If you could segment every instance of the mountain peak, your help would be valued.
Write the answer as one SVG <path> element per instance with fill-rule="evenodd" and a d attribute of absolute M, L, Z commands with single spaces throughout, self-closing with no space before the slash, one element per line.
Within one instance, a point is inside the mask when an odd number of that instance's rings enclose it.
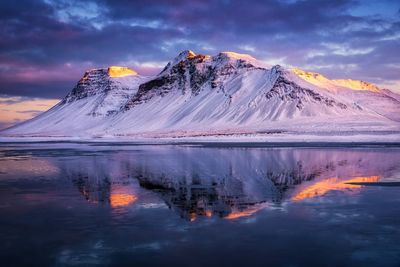
<path fill-rule="evenodd" d="M 86 71 L 82 79 L 85 80 L 89 79 L 93 77 L 99 77 L 101 76 L 113 78 L 123 77 L 130 76 L 135 76 L 139 74 L 135 71 L 127 67 L 117 66 L 111 66 L 107 68 L 97 68 L 91 69 Z"/>
<path fill-rule="evenodd" d="M 225 51 L 220 53 L 216 56 L 213 58 L 231 61 L 244 61 L 249 63 L 256 67 L 269 68 L 271 68 L 271 65 L 265 63 L 259 60 L 248 54 L 243 54 L 229 51 Z"/>
<path fill-rule="evenodd" d="M 174 58 L 173 63 L 178 63 L 183 60 L 190 59 L 196 56 L 196 55 L 193 51 L 189 50 L 185 50 L 181 52 L 178 56 Z"/>
<path fill-rule="evenodd" d="M 178 55 L 183 55 L 187 57 L 193 57 L 197 55 L 191 50 L 185 50 L 183 51 Z"/>
<path fill-rule="evenodd" d="M 126 67 L 116 66 L 110 66 L 107 71 L 109 76 L 113 78 L 119 77 L 132 76 L 137 75 L 139 74 L 135 71 L 131 69 Z"/>
<path fill-rule="evenodd" d="M 218 56 L 223 57 L 234 59 L 251 60 L 256 60 L 255 58 L 248 54 L 243 54 L 235 52 L 229 51 L 219 52 Z"/>

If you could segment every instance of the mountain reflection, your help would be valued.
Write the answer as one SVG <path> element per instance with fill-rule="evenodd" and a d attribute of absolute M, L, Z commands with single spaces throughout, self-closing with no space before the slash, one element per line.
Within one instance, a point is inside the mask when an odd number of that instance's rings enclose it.
<path fill-rule="evenodd" d="M 65 160 L 60 167 L 87 200 L 96 203 L 108 203 L 113 208 L 125 207 L 147 199 L 141 199 L 140 190 L 152 192 L 183 218 L 192 221 L 200 217 L 211 217 L 216 216 L 228 219 L 234 219 L 250 216 L 272 204 L 278 204 L 284 201 L 298 201 L 326 195 L 331 191 L 348 191 L 353 192 L 363 186 L 347 184 L 351 182 L 375 182 L 385 177 L 389 177 L 400 170 L 395 157 L 377 150 L 331 149 L 271 149 L 217 148 L 163 147 L 147 148 L 139 152 L 121 151 L 104 155 L 103 157 L 88 158 L 84 157 L 78 162 Z"/>
<path fill-rule="evenodd" d="M 110 193 L 109 200 L 110 206 L 114 208 L 128 206 L 134 203 L 138 199 L 136 195 L 132 192 L 130 192 L 126 189 L 123 187 L 112 186 L 111 188 L 112 188 Z"/>
<path fill-rule="evenodd" d="M 315 197 L 322 196 L 326 194 L 330 191 L 335 190 L 340 191 L 338 190 L 344 191 L 344 190 L 360 188 L 363 186 L 359 185 L 354 185 L 349 183 L 370 182 L 376 182 L 380 180 L 381 176 L 370 176 L 368 177 L 356 177 L 346 180 L 341 180 L 335 177 L 325 179 L 321 181 L 315 183 L 307 187 L 292 197 L 292 201 L 293 200 L 297 201 Z"/>

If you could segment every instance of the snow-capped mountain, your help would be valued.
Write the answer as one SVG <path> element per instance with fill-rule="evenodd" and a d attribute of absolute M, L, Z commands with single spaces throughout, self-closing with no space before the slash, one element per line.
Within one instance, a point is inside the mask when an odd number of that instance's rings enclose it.
<path fill-rule="evenodd" d="M 353 80 L 331 80 L 320 74 L 308 72 L 298 69 L 287 69 L 278 65 L 270 66 L 250 56 L 231 52 L 222 52 L 215 56 L 197 55 L 191 51 L 184 51 L 174 59 L 155 77 L 144 77 L 127 68 L 115 67 L 87 71 L 72 91 L 55 107 L 33 119 L 6 130 L 1 133 L 8 136 L 59 136 L 70 137 L 74 136 L 89 137 L 166 137 L 240 134 L 303 133 L 328 133 L 383 132 L 400 133 L 400 96 L 388 90 L 383 90 L 372 84 Z"/>

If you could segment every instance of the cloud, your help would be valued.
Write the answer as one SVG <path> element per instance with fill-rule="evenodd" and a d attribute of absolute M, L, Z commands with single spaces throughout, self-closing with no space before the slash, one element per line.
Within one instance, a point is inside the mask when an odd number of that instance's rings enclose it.
<path fill-rule="evenodd" d="M 267 2 L 255 0 L 244 1 L 232 0 L 173 0 L 169 1 L 155 0 L 150 4 L 146 1 L 110 0 L 84 1 L 47 0 L 41 1 L 25 0 L 17 1 L 3 0 L 0 6 L 0 93 L 24 96 L 58 98 L 67 94 L 86 69 L 114 65 L 126 65 L 146 74 L 155 74 L 167 62 L 183 49 L 191 49 L 197 52 L 211 54 L 227 50 L 248 53 L 267 62 L 274 62 L 278 59 L 285 59 L 281 64 L 302 67 L 316 67 L 310 71 L 323 71 L 326 76 L 343 76 L 390 84 L 398 80 L 395 74 L 400 60 L 398 50 L 400 43 L 400 19 L 396 10 L 400 9 L 400 3 L 391 0 L 375 1 L 337 0 L 292 1 L 272 0 Z M 334 66 L 353 66 L 346 69 Z"/>
<path fill-rule="evenodd" d="M 0 96 L 0 109 L 1 113 L 0 120 L 0 129 L 3 129 L 9 127 L 22 121 L 27 120 L 47 110 L 59 102 L 59 99 L 46 99 L 23 97 L 14 97 Z"/>

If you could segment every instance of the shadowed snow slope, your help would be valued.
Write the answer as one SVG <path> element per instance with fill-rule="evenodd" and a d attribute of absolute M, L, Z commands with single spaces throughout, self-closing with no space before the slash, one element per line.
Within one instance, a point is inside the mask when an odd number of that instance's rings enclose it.
<path fill-rule="evenodd" d="M 183 51 L 165 67 L 161 73 L 153 77 L 145 77 L 138 75 L 135 71 L 122 67 L 111 67 L 107 69 L 96 69 L 88 71 L 68 95 L 55 107 L 33 119 L 3 131 L 2 136 L 15 136 L 118 137 L 162 137 L 243 134 L 268 134 L 276 132 L 300 133 L 328 133 L 333 134 L 368 132 L 381 132 L 400 133 L 400 96 L 388 90 L 381 90 L 375 85 L 360 81 L 350 80 L 331 80 L 319 74 L 296 69 L 286 69 L 278 65 L 270 66 L 250 56 L 231 52 L 223 52 L 214 56 L 198 55 L 191 51 Z"/>

